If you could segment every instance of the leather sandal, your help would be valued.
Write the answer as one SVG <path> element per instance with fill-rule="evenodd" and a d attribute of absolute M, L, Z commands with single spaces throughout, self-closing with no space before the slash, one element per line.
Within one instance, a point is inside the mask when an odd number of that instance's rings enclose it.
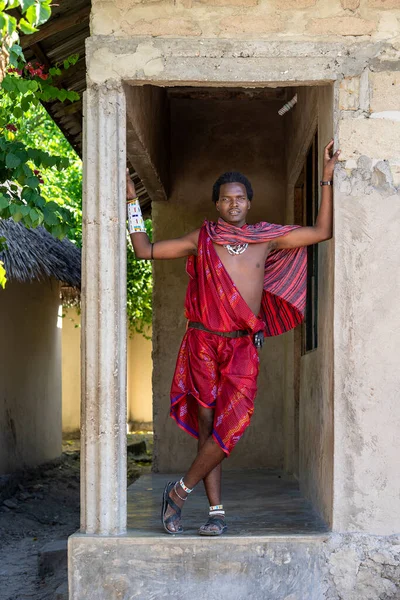
<path fill-rule="evenodd" d="M 181 519 L 181 508 L 171 499 L 169 494 L 174 487 L 177 482 L 168 482 L 164 488 L 162 504 L 161 515 L 161 521 L 165 531 L 170 534 L 174 535 L 183 533 L 183 529 L 180 524 L 177 529 L 173 531 L 166 526 Z M 167 518 L 165 516 L 168 507 L 171 507 L 175 512 Z"/>
<path fill-rule="evenodd" d="M 219 536 L 227 531 L 227 526 L 224 517 L 220 515 L 216 516 L 210 516 L 205 524 L 198 531 L 199 535 L 206 536 Z M 207 530 L 206 528 L 209 526 L 216 526 L 218 529 Z"/>

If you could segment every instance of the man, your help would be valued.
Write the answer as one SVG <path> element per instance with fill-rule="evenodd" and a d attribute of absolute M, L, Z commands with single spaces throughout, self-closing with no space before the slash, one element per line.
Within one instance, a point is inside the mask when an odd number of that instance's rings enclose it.
<path fill-rule="evenodd" d="M 194 487 L 203 479 L 210 506 L 209 519 L 199 530 L 200 535 L 218 536 L 226 531 L 225 514 L 221 500 L 221 463 L 228 456 L 249 424 L 253 412 L 259 361 L 258 352 L 263 335 L 277 335 L 295 327 L 302 320 L 305 306 L 306 246 L 332 238 L 332 175 L 340 152 L 333 153 L 333 139 L 324 149 L 321 205 L 314 227 L 283 226 L 266 223 L 247 225 L 246 220 L 253 194 L 250 182 L 240 173 L 224 173 L 213 186 L 213 200 L 219 215 L 218 223 L 206 221 L 202 227 L 180 238 L 151 243 L 145 232 L 133 182 L 127 176 L 128 220 L 132 243 L 137 259 L 168 259 L 188 256 L 187 269 L 190 278 L 185 303 L 185 314 L 188 320 L 188 327 L 180 348 L 171 391 L 171 415 L 180 427 L 198 439 L 198 455 L 180 482 L 169 482 L 164 489 L 161 518 L 165 531 L 171 534 L 182 533 L 181 508 Z"/>

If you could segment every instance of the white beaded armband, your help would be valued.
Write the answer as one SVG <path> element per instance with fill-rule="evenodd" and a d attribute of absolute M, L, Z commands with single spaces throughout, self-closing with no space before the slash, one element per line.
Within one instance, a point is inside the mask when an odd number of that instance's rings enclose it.
<path fill-rule="evenodd" d="M 130 234 L 140 232 L 146 233 L 146 230 L 140 206 L 138 198 L 133 199 L 128 201 L 127 206 L 128 230 Z"/>

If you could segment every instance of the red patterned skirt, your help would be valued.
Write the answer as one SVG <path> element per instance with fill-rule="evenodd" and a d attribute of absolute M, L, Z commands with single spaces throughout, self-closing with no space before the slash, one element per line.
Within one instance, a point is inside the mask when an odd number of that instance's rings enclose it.
<path fill-rule="evenodd" d="M 248 426 L 254 410 L 254 401 L 257 390 L 257 378 L 259 370 L 259 357 L 251 335 L 237 338 L 227 338 L 205 331 L 189 328 L 184 337 L 180 348 L 171 390 L 171 405 L 170 414 L 181 428 L 198 439 L 198 404 L 214 410 L 213 437 L 228 456 Z"/>

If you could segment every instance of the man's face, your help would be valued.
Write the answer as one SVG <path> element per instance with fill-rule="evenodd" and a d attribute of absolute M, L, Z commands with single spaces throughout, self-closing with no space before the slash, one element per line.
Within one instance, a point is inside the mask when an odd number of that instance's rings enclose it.
<path fill-rule="evenodd" d="M 239 183 L 229 183 L 221 185 L 220 189 L 219 198 L 216 203 L 216 207 L 222 219 L 230 224 L 240 227 L 246 223 L 246 217 L 251 205 L 250 201 L 248 199 L 246 189 L 244 185 Z"/>

